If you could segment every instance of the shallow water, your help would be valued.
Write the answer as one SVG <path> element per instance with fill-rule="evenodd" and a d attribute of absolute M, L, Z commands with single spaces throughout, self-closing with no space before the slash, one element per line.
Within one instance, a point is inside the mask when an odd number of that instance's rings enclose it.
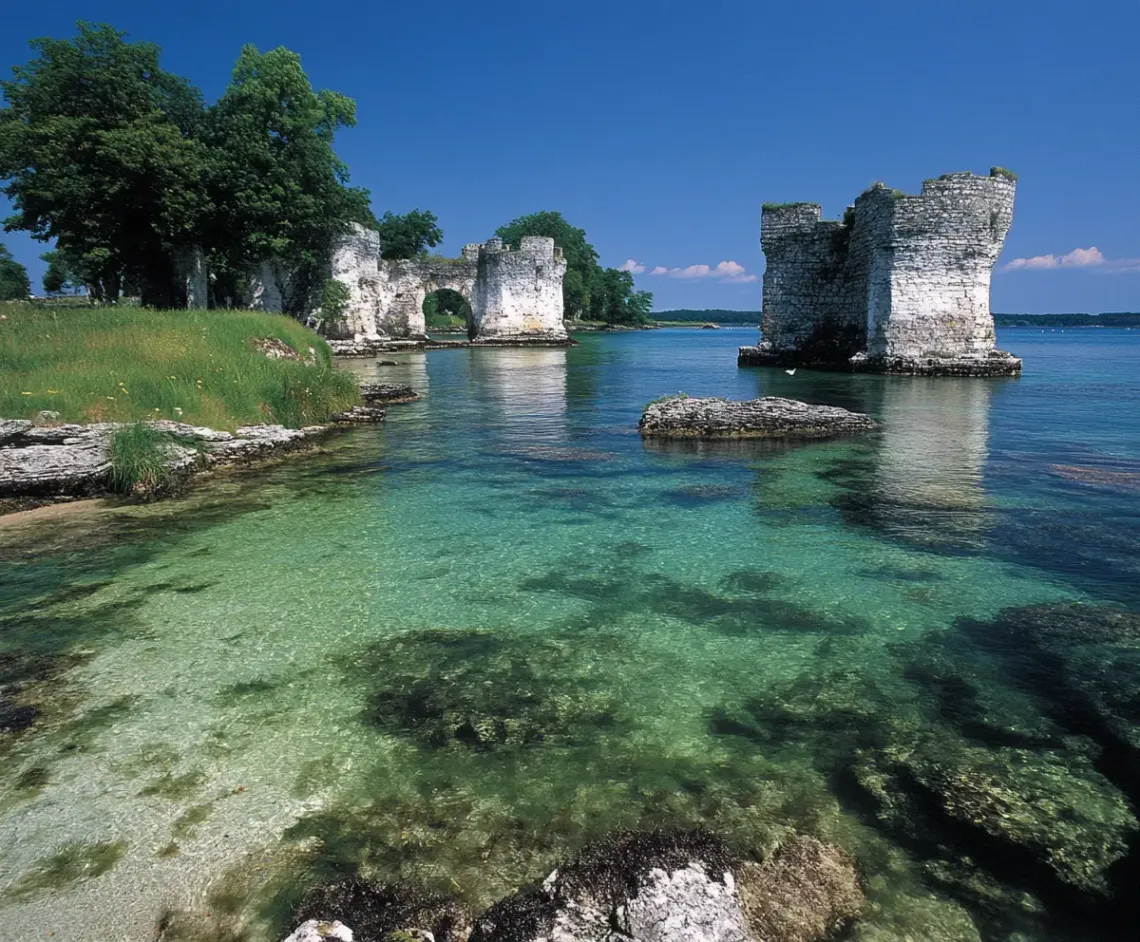
<path fill-rule="evenodd" d="M 422 401 L 390 408 L 387 426 L 344 433 L 319 454 L 206 484 L 184 499 L 143 508 L 83 510 L 0 532 L 0 681 L 16 691 L 0 741 L 0 920 L 64 940 L 150 939 L 164 917 L 187 938 L 275 937 L 297 897 L 313 882 L 359 871 L 376 878 L 413 877 L 479 906 L 547 871 L 558 858 L 615 826 L 710 826 L 747 852 L 762 852 L 793 827 L 849 847 L 867 878 L 871 906 L 857 939 L 1115 939 L 1132 914 L 1110 899 L 1140 868 L 1133 803 L 1140 798 L 1140 640 L 1097 607 L 1075 643 L 1048 628 L 1066 608 L 1024 609 L 1077 601 L 1140 610 L 1140 331 L 1003 331 L 1001 345 L 1026 358 L 1020 380 L 923 380 L 736 368 L 734 348 L 755 333 L 727 328 L 584 336 L 572 350 L 458 350 L 404 355 L 396 368 L 358 361 L 351 369 L 420 389 Z M 739 398 L 780 394 L 872 412 L 883 428 L 859 439 L 799 446 L 642 444 L 635 422 L 648 399 L 675 391 Z"/>

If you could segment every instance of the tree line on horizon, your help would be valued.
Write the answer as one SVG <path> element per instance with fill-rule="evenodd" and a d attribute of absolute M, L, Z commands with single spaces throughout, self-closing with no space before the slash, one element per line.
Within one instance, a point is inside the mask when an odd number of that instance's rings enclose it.
<path fill-rule="evenodd" d="M 290 274 L 284 306 L 297 315 L 324 289 L 334 241 L 355 222 L 379 231 L 383 258 L 421 257 L 443 240 L 437 218 L 428 211 L 373 216 L 369 190 L 350 185 L 348 169 L 333 150 L 336 132 L 356 125 L 356 102 L 337 91 L 314 90 L 297 54 L 281 46 L 264 53 L 251 44 L 242 47 L 226 90 L 212 105 L 189 80 L 161 69 L 158 45 L 127 40 L 127 34 L 108 25 L 79 22 L 73 39 L 32 39 L 33 58 L 0 83 L 0 188 L 16 211 L 4 221 L 5 231 L 24 231 L 55 247 L 40 257 L 49 264 L 43 282 L 46 291 L 85 290 L 94 301 L 113 301 L 128 294 L 155 308 L 185 305 L 185 283 L 178 277 L 190 252 L 202 250 L 209 270 L 211 306 L 240 304 L 244 280 L 261 262 L 272 261 Z M 653 296 L 635 290 L 630 274 L 601 267 L 584 234 L 553 211 L 513 219 L 496 233 L 515 246 L 523 235 L 550 235 L 563 250 L 569 264 L 564 289 L 567 316 L 631 324 L 648 318 Z M 0 300 L 27 297 L 30 289 L 26 270 L 0 245 Z"/>

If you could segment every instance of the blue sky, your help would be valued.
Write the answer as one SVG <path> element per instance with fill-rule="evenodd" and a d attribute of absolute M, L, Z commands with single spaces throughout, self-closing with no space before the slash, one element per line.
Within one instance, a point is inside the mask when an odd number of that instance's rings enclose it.
<path fill-rule="evenodd" d="M 607 265 L 639 262 L 638 285 L 656 293 L 656 307 L 760 308 L 763 257 L 757 240 L 762 201 L 813 200 L 833 219 L 874 179 L 916 193 L 923 178 L 958 169 L 983 173 L 996 163 L 1021 175 L 1014 222 L 993 286 L 993 308 L 1000 311 L 1140 310 L 1139 74 L 1135 64 L 1140 2 L 1119 0 L 1087 4 L 1015 0 L 734 2 L 441 0 L 429 3 L 214 2 L 174 3 L 55 0 L 6 5 L 0 37 L 0 69 L 29 59 L 28 38 L 70 35 L 77 18 L 109 23 L 163 47 L 165 68 L 192 78 L 211 100 L 221 93 L 242 43 L 298 50 L 314 85 L 336 89 L 356 99 L 359 124 L 337 140 L 355 182 L 372 190 L 375 211 L 429 208 L 441 219 L 450 253 L 523 212 L 554 208 L 585 229 Z M 1 238 L 39 280 L 43 247 L 18 233 Z M 652 275 L 653 268 L 687 271 Z"/>

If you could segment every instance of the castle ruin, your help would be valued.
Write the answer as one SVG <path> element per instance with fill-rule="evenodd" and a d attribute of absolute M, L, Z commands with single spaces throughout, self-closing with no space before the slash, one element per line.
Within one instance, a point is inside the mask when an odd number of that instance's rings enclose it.
<path fill-rule="evenodd" d="M 435 258 L 396 260 L 381 260 L 378 233 L 358 225 L 339 244 L 332 261 L 332 276 L 348 287 L 350 298 L 347 309 L 336 324 L 325 324 L 325 333 L 332 339 L 375 341 L 390 339 L 424 339 L 426 327 L 422 303 L 429 294 L 445 288 L 459 292 L 471 306 L 469 333 L 472 342 L 490 344 L 545 343 L 569 343 L 568 334 L 564 326 L 562 285 L 567 263 L 551 237 L 523 237 L 515 250 L 498 238 L 466 245 L 458 259 Z"/>
<path fill-rule="evenodd" d="M 995 348 L 994 325 L 989 303 L 991 273 L 1011 223 L 1016 184 L 1015 175 L 995 167 L 988 177 L 956 172 L 924 182 L 921 194 L 912 197 L 878 183 L 860 195 L 841 221 L 822 221 L 821 205 L 810 202 L 763 206 L 760 241 L 767 260 L 763 283 L 762 343 L 739 348 L 740 365 L 800 366 L 912 375 L 1000 376 L 1020 373 L 1021 360 Z"/>

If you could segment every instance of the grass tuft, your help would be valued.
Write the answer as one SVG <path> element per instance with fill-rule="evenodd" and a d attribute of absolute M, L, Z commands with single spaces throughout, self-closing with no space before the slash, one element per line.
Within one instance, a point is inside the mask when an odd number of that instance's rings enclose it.
<path fill-rule="evenodd" d="M 127 494 L 138 491 L 153 492 L 169 481 L 171 474 L 168 455 L 175 441 L 171 434 L 142 423 L 134 423 L 119 427 L 112 432 L 110 441 L 111 475 L 112 488 L 117 492 Z"/>
<path fill-rule="evenodd" d="M 326 342 L 314 332 L 287 316 L 248 311 L 161 311 L 131 307 L 79 307 L 0 302 L 0 418 L 31 418 L 43 410 L 58 412 L 63 422 L 172 420 L 231 431 L 245 424 L 279 424 L 293 428 L 322 423 L 333 413 L 360 403 L 354 377 L 336 368 Z M 256 339 L 277 339 L 298 353 L 300 359 L 271 360 L 250 345 Z"/>

